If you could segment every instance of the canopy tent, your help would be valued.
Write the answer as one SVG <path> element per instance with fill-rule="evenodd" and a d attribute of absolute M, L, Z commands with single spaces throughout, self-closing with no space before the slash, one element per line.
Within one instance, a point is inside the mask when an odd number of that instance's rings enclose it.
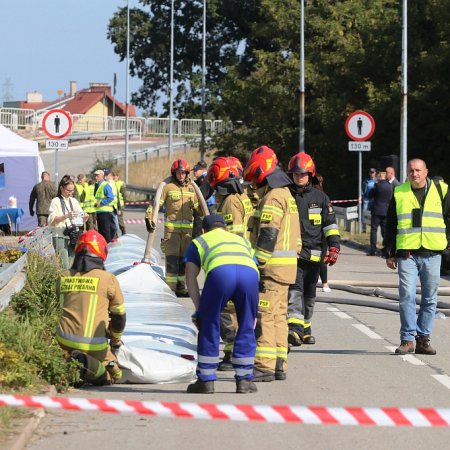
<path fill-rule="evenodd" d="M 30 217 L 28 205 L 30 194 L 35 184 L 40 181 L 40 175 L 45 169 L 41 158 L 39 154 L 37 142 L 32 141 L 21 137 L 0 124 L 0 207 L 7 208 L 9 199 L 12 195 L 17 198 L 17 207 L 23 209 L 24 213 L 20 227 L 23 230 L 29 230 L 35 228 L 37 225 L 36 217 Z"/>

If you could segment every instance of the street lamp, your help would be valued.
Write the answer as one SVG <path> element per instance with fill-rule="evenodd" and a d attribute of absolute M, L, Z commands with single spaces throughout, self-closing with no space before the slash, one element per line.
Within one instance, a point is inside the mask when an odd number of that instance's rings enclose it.
<path fill-rule="evenodd" d="M 206 0 L 203 0 L 203 21 L 202 44 L 202 80 L 201 103 L 201 139 L 200 150 L 201 160 L 204 160 L 205 152 L 205 132 L 206 134 L 205 125 L 205 88 L 206 80 L 205 82 L 206 68 Z"/>
<path fill-rule="evenodd" d="M 300 29 L 300 110 L 299 133 L 299 152 L 305 152 L 305 86 L 304 53 L 304 0 L 301 0 L 300 5 L 300 22 L 301 20 Z"/>
<path fill-rule="evenodd" d="M 130 19 L 129 4 L 129 0 L 127 0 L 127 20 L 126 43 L 126 99 L 125 106 L 126 104 L 125 121 L 125 160 L 124 179 L 125 183 L 128 183 L 128 165 L 129 143 L 129 130 L 128 126 L 129 112 L 129 52 L 130 30 Z"/>
<path fill-rule="evenodd" d="M 407 0 L 403 0 L 402 21 L 402 96 L 401 119 L 401 130 L 400 143 L 401 147 L 400 152 L 400 181 L 402 182 L 406 180 L 407 172 L 407 97 L 408 93 L 407 80 Z"/>
<path fill-rule="evenodd" d="M 173 89 L 174 51 L 174 0 L 171 0 L 171 24 L 170 47 L 170 69 L 169 92 L 169 131 L 168 152 L 168 156 L 170 160 L 172 152 L 173 146 Z"/>

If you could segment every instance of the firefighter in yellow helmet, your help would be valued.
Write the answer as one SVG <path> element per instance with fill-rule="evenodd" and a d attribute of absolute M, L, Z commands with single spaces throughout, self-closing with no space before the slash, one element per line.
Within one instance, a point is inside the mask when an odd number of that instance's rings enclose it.
<path fill-rule="evenodd" d="M 217 214 L 222 216 L 229 232 L 248 239 L 247 224 L 254 211 L 252 204 L 244 190 L 242 174 L 242 166 L 239 160 L 234 157 L 218 157 L 213 161 L 208 170 L 207 176 L 207 180 L 211 186 L 215 189 L 216 197 Z M 221 321 L 220 332 L 222 340 L 225 342 L 224 351 L 224 359 L 219 363 L 218 371 L 229 371 L 233 370 L 231 359 L 233 349 L 233 345 L 237 327 L 237 319 L 234 304 L 231 299 L 221 313 Z"/>
<path fill-rule="evenodd" d="M 274 151 L 268 147 L 262 146 L 253 152 L 244 170 L 244 179 L 251 182 L 256 186 L 259 200 L 249 232 L 260 272 L 260 286 L 258 320 L 256 328 L 257 340 L 254 381 L 262 381 L 285 380 L 287 369 L 287 328 L 286 323 L 289 285 L 295 281 L 298 255 L 301 249 L 300 225 L 297 205 L 289 190 L 292 181 L 277 165 L 277 158 Z"/>
<path fill-rule="evenodd" d="M 69 356 L 80 363 L 80 377 L 83 382 L 98 385 L 113 384 L 123 376 L 112 349 L 122 346 L 121 338 L 125 327 L 126 319 L 124 299 L 119 283 L 114 275 L 105 271 L 104 263 L 106 259 L 108 246 L 103 236 L 94 230 L 88 230 L 81 235 L 75 249 L 76 256 L 71 269 L 63 273 L 57 280 L 57 293 L 61 300 L 63 307 L 63 311 L 56 329 L 56 340 Z"/>

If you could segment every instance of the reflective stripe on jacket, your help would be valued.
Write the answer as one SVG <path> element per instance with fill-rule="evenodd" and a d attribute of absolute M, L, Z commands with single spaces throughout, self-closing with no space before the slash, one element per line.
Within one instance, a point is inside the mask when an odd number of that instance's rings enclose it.
<path fill-rule="evenodd" d="M 410 182 L 407 181 L 401 185 L 396 187 L 394 193 L 396 205 L 397 221 L 397 225 L 396 246 L 397 250 L 414 250 L 422 247 L 429 250 L 438 251 L 444 250 L 447 245 L 446 228 L 443 216 L 443 208 L 441 198 L 434 182 L 431 182 L 425 196 L 425 200 L 422 208 L 412 190 Z M 421 209 L 421 226 L 413 226 L 413 209 Z M 444 198 L 447 194 L 448 186 L 446 183 L 440 182 Z"/>
<path fill-rule="evenodd" d="M 206 275 L 215 268 L 224 265 L 240 265 L 250 267 L 257 271 L 258 270 L 252 256 L 252 250 L 249 242 L 243 238 L 239 236 L 229 232 L 222 228 L 216 228 L 196 238 L 192 241 L 198 249 L 202 267 Z"/>
<path fill-rule="evenodd" d="M 236 193 L 234 194 L 230 194 L 223 199 L 218 208 L 217 214 L 222 215 L 229 231 L 240 236 L 247 238 L 250 237 L 247 228 L 249 218 L 254 214 L 254 209 L 251 202 L 246 193 L 240 194 Z"/>

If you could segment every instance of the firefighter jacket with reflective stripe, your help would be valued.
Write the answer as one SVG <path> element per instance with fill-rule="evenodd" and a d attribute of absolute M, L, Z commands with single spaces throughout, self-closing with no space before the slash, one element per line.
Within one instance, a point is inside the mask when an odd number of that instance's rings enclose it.
<path fill-rule="evenodd" d="M 250 243 L 245 239 L 239 236 L 229 232 L 222 228 L 216 228 L 196 238 L 192 241 L 198 249 L 202 268 L 207 276 L 210 271 L 217 267 L 225 265 L 237 265 L 248 266 L 258 272 L 257 266 L 252 257 L 252 249 Z"/>
<path fill-rule="evenodd" d="M 435 251 L 443 251 L 447 246 L 446 226 L 443 213 L 443 203 L 439 193 L 434 182 L 429 182 L 422 207 L 412 191 L 410 181 L 406 182 L 395 188 L 394 194 L 396 206 L 397 222 L 397 227 L 396 244 L 397 250 L 414 250 L 422 247 L 428 250 Z M 448 189 L 448 185 L 440 181 L 443 196 L 445 199 Z M 421 217 L 421 221 L 417 218 L 413 219 L 413 210 L 420 211 L 416 215 Z M 413 223 L 418 220 L 422 223 Z"/>
<path fill-rule="evenodd" d="M 169 182 L 164 186 L 160 201 L 160 206 L 161 208 L 164 204 L 166 208 L 165 217 L 165 227 L 166 231 L 178 231 L 191 232 L 193 227 L 193 211 L 196 210 L 200 215 L 204 215 L 199 206 L 199 200 L 189 179 L 188 182 L 182 185 L 175 181 Z"/>
<path fill-rule="evenodd" d="M 254 214 L 250 230 L 251 243 L 255 251 L 255 256 L 258 260 L 261 276 L 269 277 L 278 282 L 291 284 L 295 282 L 297 267 L 297 257 L 301 249 L 301 242 L 299 216 L 295 200 L 292 196 L 288 187 L 270 188 L 266 185 L 266 192 L 261 198 Z"/>
<path fill-rule="evenodd" d="M 93 184 L 88 184 L 85 189 L 85 193 L 84 208 L 83 207 L 84 212 L 89 213 L 95 213 L 96 211 L 95 202 L 96 204 L 96 199 L 94 193 L 95 185 Z"/>
<path fill-rule="evenodd" d="M 56 338 L 60 344 L 84 352 L 105 350 L 108 346 L 108 334 L 112 339 L 120 340 L 125 327 L 125 307 L 123 295 L 116 277 L 112 274 L 100 269 L 94 269 L 88 272 L 82 273 L 72 270 L 64 272 L 57 282 L 57 293 L 62 303 L 63 311 L 56 330 Z"/>
<path fill-rule="evenodd" d="M 223 198 L 219 199 L 220 202 L 217 210 L 217 214 L 222 215 L 229 231 L 242 237 L 249 238 L 247 228 L 248 220 L 254 214 L 254 209 L 251 202 L 246 193 L 240 194 L 236 193 L 234 194 L 230 194 Z"/>
<path fill-rule="evenodd" d="M 335 247 L 340 249 L 340 238 L 334 210 L 328 196 L 323 192 L 309 184 L 301 190 L 296 186 L 291 187 L 291 191 L 296 201 L 299 212 L 302 242 L 302 247 L 300 259 L 312 262 L 320 262 L 322 257 L 322 242 L 325 237 L 328 247 Z"/>
<path fill-rule="evenodd" d="M 96 207 L 96 212 L 113 212 L 113 204 L 114 196 L 112 192 L 111 187 L 106 180 L 102 180 L 99 184 L 96 191 L 94 187 L 95 193 L 96 202 L 99 206 Z M 109 192 L 107 197 L 105 191 Z"/>

